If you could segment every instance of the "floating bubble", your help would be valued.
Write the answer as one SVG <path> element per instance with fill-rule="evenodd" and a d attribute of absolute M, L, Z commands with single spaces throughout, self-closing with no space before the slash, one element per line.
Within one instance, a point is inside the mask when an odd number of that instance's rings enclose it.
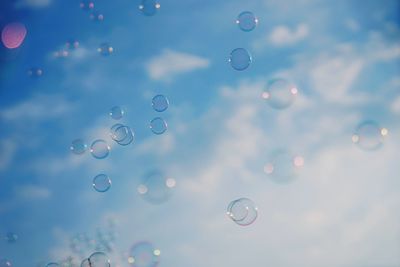
<path fill-rule="evenodd" d="M 231 53 L 229 59 L 229 61 L 233 69 L 240 71 L 242 71 L 248 68 L 250 65 L 252 61 L 252 57 L 251 56 L 247 50 L 243 48 L 235 48 Z"/>
<path fill-rule="evenodd" d="M 115 106 L 111 108 L 110 113 L 109 113 L 112 119 L 117 120 L 121 119 L 122 118 L 124 114 L 124 110 L 119 106 Z"/>
<path fill-rule="evenodd" d="M 87 259 L 82 260 L 80 267 L 91 267 L 91 262 L 90 264 L 89 258 L 85 258 Z"/>
<path fill-rule="evenodd" d="M 93 188 L 98 192 L 105 192 L 109 190 L 111 186 L 111 180 L 107 175 L 103 174 L 99 174 L 93 178 Z"/>
<path fill-rule="evenodd" d="M 79 41 L 78 41 L 74 39 L 69 39 L 71 40 L 68 40 L 65 44 L 66 49 L 71 50 L 73 50 L 79 48 L 79 44 L 80 45 Z"/>
<path fill-rule="evenodd" d="M 160 5 L 158 1 L 154 0 L 142 0 L 141 4 L 139 6 L 139 11 L 140 9 L 142 13 L 147 16 L 151 16 L 155 15 L 160 8 Z"/>
<path fill-rule="evenodd" d="M 269 161 L 265 164 L 264 168 L 264 172 L 267 174 L 270 179 L 277 183 L 289 183 L 295 179 L 299 171 L 304 165 L 304 158 L 298 155 L 294 155 L 289 152 L 285 150 L 278 150 L 271 154 Z"/>
<path fill-rule="evenodd" d="M 251 31 L 256 28 L 256 27 L 258 23 L 258 19 L 253 13 L 248 11 L 244 11 L 238 15 L 236 22 L 241 30 L 247 32 Z"/>
<path fill-rule="evenodd" d="M 23 42 L 26 36 L 27 31 L 23 23 L 9 23 L 3 28 L 1 36 L 2 41 L 5 47 L 9 49 L 14 49 L 19 47 Z"/>
<path fill-rule="evenodd" d="M 30 68 L 27 72 L 28 76 L 32 77 L 33 78 L 37 78 L 42 76 L 43 74 L 43 70 L 41 68 L 35 67 Z"/>
<path fill-rule="evenodd" d="M 89 18 L 93 21 L 98 22 L 96 21 L 100 22 L 104 20 L 104 15 L 101 13 L 97 11 L 94 11 L 90 13 Z"/>
<path fill-rule="evenodd" d="M 150 128 L 153 133 L 159 135 L 163 134 L 167 129 L 167 124 L 165 120 L 160 117 L 155 117 L 157 118 L 152 119 L 150 123 Z"/>
<path fill-rule="evenodd" d="M 95 252 L 88 258 L 89 266 L 92 267 L 109 267 L 111 266 L 109 257 L 103 252 Z"/>
<path fill-rule="evenodd" d="M 112 47 L 107 43 L 102 43 L 97 50 L 102 56 L 109 56 L 112 52 L 113 54 L 113 47 Z"/>
<path fill-rule="evenodd" d="M 0 267 L 11 267 L 12 265 L 11 261 L 10 261 L 7 259 L 0 259 Z"/>
<path fill-rule="evenodd" d="M 246 226 L 251 224 L 257 219 L 258 215 L 258 209 L 252 200 L 251 200 L 247 198 L 239 198 L 241 199 L 237 199 L 230 202 L 227 209 L 227 214 L 232 221 L 233 221 L 237 224 L 242 226 Z"/>
<path fill-rule="evenodd" d="M 54 52 L 54 57 L 59 58 L 65 58 L 69 56 L 69 52 L 67 50 L 61 49 L 61 50 Z"/>
<path fill-rule="evenodd" d="M 51 262 L 52 263 L 48 263 L 45 267 L 59 267 L 61 266 L 57 263 Z"/>
<path fill-rule="evenodd" d="M 160 204 L 165 202 L 170 199 L 171 196 L 176 185 L 176 180 L 172 178 L 168 177 L 159 171 L 154 171 L 145 175 L 137 189 L 142 198 L 146 201 L 152 204 Z"/>
<path fill-rule="evenodd" d="M 370 120 L 368 120 L 358 125 L 352 137 L 352 141 L 360 148 L 364 150 L 370 151 L 379 149 L 383 144 L 385 137 L 388 133 L 388 130 L 385 128 L 381 128 L 377 122 Z"/>
<path fill-rule="evenodd" d="M 74 139 L 71 144 L 70 149 L 72 152 L 73 153 L 78 155 L 83 154 L 87 149 L 87 145 L 85 141 L 81 139 Z"/>
<path fill-rule="evenodd" d="M 157 95 L 153 97 L 152 102 L 152 106 L 154 110 L 158 112 L 162 112 L 166 110 L 169 106 L 169 102 L 167 98 L 163 95 Z"/>
<path fill-rule="evenodd" d="M 155 267 L 159 265 L 161 252 L 160 250 L 155 248 L 152 243 L 147 242 L 143 241 L 133 245 L 129 253 L 128 262 L 128 263 L 134 267 Z"/>
<path fill-rule="evenodd" d="M 12 232 L 8 232 L 5 237 L 5 240 L 9 243 L 15 243 L 18 239 L 18 235 Z"/>
<path fill-rule="evenodd" d="M 119 144 L 124 146 L 128 145 L 133 142 L 134 137 L 134 133 L 131 129 L 131 128 L 125 125 L 117 123 L 118 124 L 113 125 L 110 130 L 110 135 L 113 140 Z"/>
<path fill-rule="evenodd" d="M 284 109 L 292 105 L 295 100 L 298 93 L 297 87 L 292 83 L 284 79 L 272 79 L 268 84 L 261 96 L 272 108 L 277 109 Z"/>
<path fill-rule="evenodd" d="M 99 139 L 93 142 L 90 149 L 92 156 L 98 159 L 103 159 L 107 157 L 111 148 L 110 147 L 105 140 Z"/>
<path fill-rule="evenodd" d="M 94 8 L 94 2 L 90 0 L 81 0 L 80 4 L 80 8 L 85 11 L 93 10 Z"/>

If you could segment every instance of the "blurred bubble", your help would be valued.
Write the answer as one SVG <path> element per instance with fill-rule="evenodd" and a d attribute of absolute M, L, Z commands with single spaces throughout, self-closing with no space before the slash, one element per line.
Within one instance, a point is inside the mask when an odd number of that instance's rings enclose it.
<path fill-rule="evenodd" d="M 244 11 L 238 15 L 236 22 L 241 30 L 247 32 L 251 31 L 256 28 L 256 27 L 258 23 L 258 19 L 253 13 L 248 11 Z"/>
<path fill-rule="evenodd" d="M 264 171 L 270 179 L 277 183 L 289 183 L 295 179 L 299 171 L 304 165 L 304 158 L 298 155 L 294 155 L 288 151 L 281 149 L 283 150 L 278 150 L 272 153 L 270 157 L 268 162 L 264 166 Z"/>
<path fill-rule="evenodd" d="M 272 108 L 277 109 L 284 109 L 290 106 L 295 100 L 297 93 L 298 95 L 298 90 L 296 86 L 292 83 L 284 79 L 272 79 L 268 84 L 261 96 Z"/>
<path fill-rule="evenodd" d="M 104 20 L 104 15 L 101 13 L 97 11 L 94 11 L 90 13 L 89 17 L 92 21 L 99 22 L 100 22 Z"/>
<path fill-rule="evenodd" d="M 61 49 L 61 50 L 54 52 L 54 57 L 59 58 L 65 58 L 69 56 L 69 52 L 67 50 Z"/>
<path fill-rule="evenodd" d="M 9 49 L 14 49 L 19 47 L 23 42 L 26 36 L 27 31 L 23 23 L 9 23 L 3 28 L 1 36 L 2 41 L 5 47 Z"/>
<path fill-rule="evenodd" d="M 29 77 L 36 78 L 41 77 L 43 74 L 43 70 L 41 68 L 35 67 L 31 67 L 33 68 L 28 69 L 27 73 Z"/>
<path fill-rule="evenodd" d="M 166 110 L 169 106 L 169 102 L 167 98 L 163 95 L 157 95 L 153 97 L 152 102 L 152 106 L 154 110 L 158 112 L 162 112 Z"/>
<path fill-rule="evenodd" d="M 12 265 L 11 261 L 10 261 L 7 259 L 0 259 L 0 267 L 11 267 Z"/>
<path fill-rule="evenodd" d="M 157 117 L 153 119 L 152 119 L 150 123 L 150 128 L 153 133 L 159 135 L 163 134 L 167 129 L 167 124 L 164 119 L 161 118 L 161 117 Z"/>
<path fill-rule="evenodd" d="M 242 226 L 246 226 L 251 224 L 255 221 L 258 216 L 258 209 L 252 200 L 251 200 L 247 198 L 239 198 L 241 199 L 237 199 L 230 202 L 227 209 L 227 214 L 232 221 L 233 221 L 237 224 Z"/>
<path fill-rule="evenodd" d="M 97 50 L 102 56 L 109 56 L 114 51 L 113 47 L 112 47 L 107 43 L 102 43 Z"/>
<path fill-rule="evenodd" d="M 88 260 L 90 264 L 89 266 L 92 267 L 111 267 L 110 260 L 107 255 L 103 252 L 94 252 L 88 259 Z"/>
<path fill-rule="evenodd" d="M 57 263 L 51 262 L 53 263 L 49 263 L 44 267 L 59 267 L 61 266 Z"/>
<path fill-rule="evenodd" d="M 9 243 L 15 243 L 18 239 L 18 235 L 12 232 L 8 232 L 5 237 L 5 240 Z"/>
<path fill-rule="evenodd" d="M 72 152 L 73 153 L 79 155 L 84 153 L 87 149 L 87 144 L 83 141 L 85 140 L 79 139 L 74 139 L 71 144 L 70 149 Z"/>
<path fill-rule="evenodd" d="M 112 119 L 117 120 L 121 119 L 122 118 L 124 114 L 124 110 L 119 106 L 115 106 L 111 108 L 110 113 L 109 113 Z"/>
<path fill-rule="evenodd" d="M 131 128 L 125 125 L 117 123 L 118 124 L 113 125 L 110 130 L 110 135 L 112 139 L 120 145 L 126 146 L 133 142 L 134 137 L 134 133 L 131 129 Z"/>
<path fill-rule="evenodd" d="M 93 10 L 94 8 L 94 2 L 90 0 L 81 0 L 80 4 L 80 8 L 85 11 Z"/>
<path fill-rule="evenodd" d="M 153 171 L 144 176 L 140 184 L 137 189 L 142 198 L 146 201 L 152 204 L 160 204 L 165 202 L 170 199 L 171 196 L 176 185 L 176 180 L 172 178 L 168 177 L 160 171 Z"/>
<path fill-rule="evenodd" d="M 155 248 L 151 243 L 143 241 L 136 244 L 131 248 L 128 259 L 128 263 L 134 267 L 154 267 L 158 266 L 160 259 L 160 254 L 161 254 L 160 250 Z"/>
<path fill-rule="evenodd" d="M 67 42 L 65 44 L 66 49 L 71 50 L 73 50 L 79 48 L 80 43 L 78 43 L 80 42 L 74 39 L 69 39 L 71 40 L 67 40 Z"/>
<path fill-rule="evenodd" d="M 139 9 L 143 14 L 147 16 L 151 16 L 155 15 L 160 8 L 160 5 L 158 1 L 154 0 L 142 0 L 140 6 L 139 4 Z"/>
<path fill-rule="evenodd" d="M 235 48 L 231 53 L 229 59 L 229 61 L 233 69 L 240 71 L 242 71 L 248 68 L 250 65 L 252 61 L 252 57 L 251 56 L 247 50 L 243 48 Z"/>
<path fill-rule="evenodd" d="M 367 120 L 358 125 L 352 137 L 352 141 L 360 148 L 364 150 L 371 151 L 379 149 L 383 144 L 385 136 L 388 134 L 388 130 L 385 128 L 381 128 L 377 122 L 371 120 Z"/>
<path fill-rule="evenodd" d="M 111 187 L 111 180 L 107 175 L 103 174 L 99 174 L 93 178 L 93 188 L 98 192 L 104 192 L 108 191 Z"/>
<path fill-rule="evenodd" d="M 91 262 L 90 264 L 89 258 L 85 258 L 87 259 L 84 259 L 81 263 L 80 267 L 91 267 Z"/>
<path fill-rule="evenodd" d="M 93 142 L 90 149 L 92 156 L 98 159 L 103 159 L 107 157 L 111 148 L 110 147 L 105 140 L 99 139 Z"/>

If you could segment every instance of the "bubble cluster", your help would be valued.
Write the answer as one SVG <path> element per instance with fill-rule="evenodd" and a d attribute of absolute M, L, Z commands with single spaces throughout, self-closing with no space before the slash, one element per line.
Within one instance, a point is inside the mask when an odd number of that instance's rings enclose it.
<path fill-rule="evenodd" d="M 152 204 L 160 204 L 165 202 L 170 199 L 171 196 L 176 185 L 176 180 L 172 178 L 167 176 L 163 173 L 159 171 L 153 171 L 144 176 L 140 184 L 137 189 L 138 192 L 143 199 L 148 202 Z"/>
<path fill-rule="evenodd" d="M 352 137 L 352 141 L 362 150 L 371 151 L 379 149 L 383 145 L 385 137 L 388 133 L 388 130 L 379 126 L 377 122 L 371 120 L 367 120 L 359 124 L 356 129 Z"/>
<path fill-rule="evenodd" d="M 110 147 L 106 141 L 101 139 L 98 139 L 94 141 L 91 146 L 90 151 L 93 157 L 97 158 L 98 159 L 103 159 L 107 157 L 111 148 Z"/>
<path fill-rule="evenodd" d="M 100 54 L 100 55 L 104 56 L 108 56 L 112 54 L 114 50 L 112 46 L 110 44 L 106 43 L 102 43 L 97 50 Z"/>
<path fill-rule="evenodd" d="M 117 123 L 112 126 L 110 130 L 110 135 L 113 140 L 118 144 L 124 146 L 128 145 L 133 142 L 134 138 L 134 133 L 130 127 L 119 123 Z"/>
<path fill-rule="evenodd" d="M 269 106 L 275 109 L 284 109 L 292 105 L 295 100 L 298 93 L 297 87 L 291 82 L 285 79 L 274 79 L 269 81 L 266 88 L 262 94 L 261 97 L 267 102 Z"/>
<path fill-rule="evenodd" d="M 43 74 L 43 70 L 41 68 L 35 67 L 31 67 L 33 68 L 28 69 L 27 73 L 29 77 L 36 78 L 41 77 Z"/>
<path fill-rule="evenodd" d="M 87 148 L 87 146 L 86 142 L 82 139 L 76 139 L 72 141 L 70 148 L 71 152 L 75 154 L 80 155 L 86 152 Z"/>
<path fill-rule="evenodd" d="M 20 23 L 9 23 L 2 29 L 1 38 L 2 41 L 5 47 L 9 49 L 14 49 L 20 47 L 26 37 L 27 31 L 24 24 Z"/>
<path fill-rule="evenodd" d="M 238 71 L 242 71 L 248 68 L 250 65 L 252 61 L 252 58 L 250 54 L 246 49 L 242 48 L 235 48 L 230 54 L 229 58 L 229 62 L 232 68 Z"/>
<path fill-rule="evenodd" d="M 240 13 L 237 18 L 236 21 L 237 24 L 241 30 L 247 32 L 251 31 L 255 29 L 258 23 L 258 19 L 253 13 L 248 11 L 243 11 L 245 12 Z"/>
<path fill-rule="evenodd" d="M 116 106 L 112 107 L 109 114 L 111 118 L 115 120 L 119 120 L 123 117 L 124 113 L 124 110 L 119 106 Z"/>
<path fill-rule="evenodd" d="M 0 259 L 0 267 L 12 267 L 12 265 L 11 261 L 10 261 L 7 259 Z"/>
<path fill-rule="evenodd" d="M 93 188 L 98 192 L 107 192 L 111 187 L 111 179 L 105 174 L 99 174 L 93 178 Z"/>
<path fill-rule="evenodd" d="M 18 235 L 12 232 L 8 232 L 5 237 L 5 240 L 9 243 L 15 243 L 18 239 Z"/>
<path fill-rule="evenodd" d="M 157 135 L 161 135 L 161 134 L 165 133 L 168 127 L 166 121 L 162 118 L 160 117 L 156 117 L 150 121 L 150 128 L 153 133 Z"/>
<path fill-rule="evenodd" d="M 163 95 L 157 95 L 153 97 L 152 102 L 152 106 L 154 110 L 158 112 L 162 112 L 166 110 L 169 106 L 169 100 Z"/>
<path fill-rule="evenodd" d="M 155 267 L 159 265 L 161 252 L 160 250 L 155 248 L 150 242 L 142 241 L 132 246 L 132 247 L 129 253 L 128 262 L 131 266 L 136 267 Z"/>
<path fill-rule="evenodd" d="M 258 209 L 256 205 L 255 205 L 253 201 L 247 198 L 240 198 L 230 202 L 227 208 L 227 214 L 230 219 L 237 224 L 241 226 L 247 226 L 251 224 L 257 219 L 258 215 Z"/>
<path fill-rule="evenodd" d="M 272 153 L 268 161 L 264 166 L 264 171 L 271 180 L 277 183 L 289 183 L 295 179 L 299 171 L 304 165 L 304 158 L 299 155 L 294 155 L 287 150 L 281 149 L 276 151 Z"/>
<path fill-rule="evenodd" d="M 145 16 L 151 16 L 155 15 L 160 8 L 161 7 L 159 2 L 155 0 L 142 0 L 141 3 L 138 8 Z"/>

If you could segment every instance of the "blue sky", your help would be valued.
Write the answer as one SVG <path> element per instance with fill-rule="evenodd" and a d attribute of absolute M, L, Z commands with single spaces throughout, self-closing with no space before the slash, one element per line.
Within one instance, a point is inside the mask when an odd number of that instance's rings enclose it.
<path fill-rule="evenodd" d="M 0 243 L 0 258 L 10 259 L 15 267 L 38 266 L 70 256 L 81 259 L 70 251 L 68 241 L 77 233 L 93 234 L 111 218 L 116 221 L 116 251 L 110 255 L 114 266 L 128 266 L 122 255 L 137 241 L 150 240 L 161 250 L 161 266 L 219 267 L 224 266 L 273 266 L 392 267 L 400 265 L 400 168 L 398 162 L 400 146 L 400 38 L 399 1 L 330 1 L 308 0 L 286 1 L 270 0 L 234 1 L 162 1 L 160 10 L 154 17 L 145 17 L 138 10 L 139 1 L 95 1 L 95 8 L 104 14 L 104 22 L 93 22 L 79 6 L 79 1 L 35 0 L 19 0 L 1 2 L 0 27 L 15 21 L 24 23 L 29 33 L 21 47 L 11 52 L 1 45 L 0 107 L 0 237 L 11 230 L 20 236 L 15 244 Z M 272 183 L 262 169 L 272 151 L 281 148 L 301 154 L 306 162 L 295 181 L 284 185 Z M 162 205 L 154 206 L 140 199 L 136 188 L 142 176 L 154 169 L 160 169 L 178 181 L 173 197 Z M 300 92 L 293 105 L 284 110 L 273 110 L 260 97 L 269 79 L 283 77 L 296 83 Z M 389 129 L 383 148 L 367 153 L 351 143 L 351 137 L 356 126 L 368 118 Z M 230 201 L 240 197 L 250 197 L 259 207 L 259 218 L 249 227 L 240 227 L 226 217 L 225 210 Z M 131 146 L 121 147 L 111 142 L 107 131 L 114 122 L 107 114 L 115 104 L 127 110 L 122 121 L 135 130 L 135 141 Z M 70 142 L 82 137 L 89 143 L 98 138 L 109 140 L 112 147 L 109 158 L 97 161 L 88 153 L 80 157 L 69 153 Z M 148 128 L 149 121 L 159 115 L 151 107 L 151 98 L 160 92 L 168 97 L 171 106 L 162 115 L 168 123 L 167 133 L 154 136 Z M 227 61 L 230 51 L 238 47 L 248 48 L 253 58 L 251 66 L 243 72 L 234 71 Z M 253 32 L 241 32 L 235 23 L 236 15 L 245 10 L 253 11 L 259 18 L 259 26 Z M 101 195 L 91 188 L 92 177 L 103 171 L 114 181 L 111 190 Z M 63 48 L 65 41 L 77 39 L 81 45 L 66 58 L 54 58 L 53 53 Z M 115 50 L 109 57 L 101 57 L 96 50 L 102 42 L 108 42 Z M 44 75 L 33 80 L 25 74 L 30 67 L 41 67 Z"/>

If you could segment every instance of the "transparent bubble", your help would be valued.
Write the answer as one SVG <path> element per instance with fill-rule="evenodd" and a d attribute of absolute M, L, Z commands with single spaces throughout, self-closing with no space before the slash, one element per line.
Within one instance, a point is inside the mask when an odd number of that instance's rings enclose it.
<path fill-rule="evenodd" d="M 80 267 L 91 267 L 91 266 L 90 262 L 88 258 L 84 259 L 81 263 Z"/>
<path fill-rule="evenodd" d="M 78 41 L 74 39 L 69 39 L 71 40 L 68 40 L 65 44 L 66 49 L 71 50 L 73 50 L 79 48 L 79 44 L 80 45 L 79 41 Z"/>
<path fill-rule="evenodd" d="M 117 120 L 121 119 L 122 118 L 124 114 L 124 110 L 119 106 L 115 106 L 111 108 L 110 113 L 109 113 L 112 119 Z"/>
<path fill-rule="evenodd" d="M 371 120 L 367 120 L 358 125 L 352 137 L 352 141 L 360 148 L 364 150 L 371 151 L 376 150 L 383 146 L 383 144 L 385 137 L 388 133 L 388 130 L 385 128 L 381 128 L 377 122 Z"/>
<path fill-rule="evenodd" d="M 102 56 L 108 56 L 113 53 L 114 49 L 107 43 L 102 43 L 97 50 Z"/>
<path fill-rule="evenodd" d="M 268 161 L 264 166 L 264 171 L 271 180 L 277 183 L 288 183 L 294 180 L 298 174 L 298 173 L 304 164 L 304 158 L 298 155 L 294 155 L 288 151 L 281 149 L 283 150 L 278 150 L 272 153 Z"/>
<path fill-rule="evenodd" d="M 15 243 L 18 239 L 18 235 L 12 232 L 8 232 L 5 237 L 5 240 L 9 243 Z"/>
<path fill-rule="evenodd" d="M 85 11 L 93 10 L 94 8 L 94 1 L 88 0 L 81 0 L 80 4 L 80 8 Z"/>
<path fill-rule="evenodd" d="M 159 135 L 163 134 L 167 129 L 167 124 L 165 120 L 160 117 L 155 117 L 157 118 L 152 119 L 150 123 L 150 128 L 153 133 Z"/>
<path fill-rule="evenodd" d="M 111 266 L 109 257 L 103 252 L 95 252 L 88 258 L 89 266 L 92 267 L 109 267 Z"/>
<path fill-rule="evenodd" d="M 51 262 L 53 263 L 49 263 L 44 267 L 59 267 L 61 266 L 57 263 Z"/>
<path fill-rule="evenodd" d="M 118 124 L 113 125 L 110 130 L 110 135 L 112 139 L 120 145 L 126 146 L 133 142 L 134 138 L 134 133 L 131 128 L 125 125 L 117 123 Z"/>
<path fill-rule="evenodd" d="M 72 141 L 70 148 L 71 152 L 78 155 L 83 154 L 87 149 L 87 145 L 85 141 L 81 139 L 76 139 Z"/>
<path fill-rule="evenodd" d="M 160 5 L 158 1 L 154 0 L 142 0 L 140 5 L 139 6 L 139 11 L 140 9 L 142 13 L 147 16 L 151 16 L 155 15 L 160 8 Z"/>
<path fill-rule="evenodd" d="M 102 22 L 104 19 L 104 15 L 98 11 L 94 11 L 90 13 L 89 17 L 92 21 L 97 22 Z"/>
<path fill-rule="evenodd" d="M 54 57 L 57 58 L 65 58 L 69 56 L 69 52 L 67 50 L 61 49 L 61 50 L 54 52 Z"/>
<path fill-rule="evenodd" d="M 256 27 L 258 23 L 258 19 L 253 13 L 248 11 L 244 11 L 238 15 L 236 22 L 241 30 L 247 32 L 251 31 L 256 28 Z"/>
<path fill-rule="evenodd" d="M 233 221 L 237 224 L 242 226 L 246 226 L 251 224 L 257 219 L 258 215 L 258 209 L 252 200 L 251 200 L 247 198 L 239 198 L 241 199 L 237 199 L 230 202 L 227 209 L 227 214 L 232 221 Z"/>
<path fill-rule="evenodd" d="M 161 252 L 160 250 L 155 248 L 151 243 L 143 241 L 138 243 L 133 246 L 132 247 L 129 253 L 128 262 L 131 266 L 136 267 L 155 267 L 159 265 Z"/>
<path fill-rule="evenodd" d="M 3 43 L 6 48 L 10 49 L 14 49 L 19 47 L 23 42 L 25 38 L 27 31 L 23 23 L 8 23 L 3 29 L 1 34 L 1 38 Z"/>
<path fill-rule="evenodd" d="M 93 142 L 90 149 L 92 156 L 98 159 L 103 159 L 107 157 L 111 148 L 110 147 L 105 140 L 99 139 Z"/>
<path fill-rule="evenodd" d="M 99 174 L 93 178 L 93 188 L 98 192 L 104 192 L 108 191 L 111 187 L 111 180 L 107 175 L 103 174 Z"/>
<path fill-rule="evenodd" d="M 229 61 L 233 69 L 240 71 L 242 71 L 248 68 L 250 65 L 252 61 L 252 57 L 251 56 L 247 50 L 243 48 L 235 48 L 231 53 L 229 59 Z"/>
<path fill-rule="evenodd" d="M 0 267 L 11 267 L 12 265 L 11 261 L 10 261 L 7 259 L 0 259 Z"/>
<path fill-rule="evenodd" d="M 152 102 L 152 106 L 154 110 L 158 112 L 162 112 L 166 110 L 169 106 L 169 102 L 167 98 L 163 95 L 157 95 L 153 97 Z"/>
<path fill-rule="evenodd" d="M 28 76 L 33 78 L 37 78 L 42 76 L 43 74 L 43 70 L 41 68 L 35 67 L 30 68 L 27 72 Z"/>
<path fill-rule="evenodd" d="M 176 180 L 170 177 L 168 177 L 163 173 L 159 171 L 153 171 L 144 176 L 140 184 L 137 189 L 142 198 L 146 201 L 152 204 L 160 204 L 165 202 L 170 199 L 171 196 L 176 185 Z"/>
<path fill-rule="evenodd" d="M 268 83 L 267 87 L 264 91 L 261 96 L 272 108 L 277 109 L 284 109 L 292 105 L 295 100 L 298 93 L 297 87 L 291 82 L 284 79 L 273 79 Z"/>

